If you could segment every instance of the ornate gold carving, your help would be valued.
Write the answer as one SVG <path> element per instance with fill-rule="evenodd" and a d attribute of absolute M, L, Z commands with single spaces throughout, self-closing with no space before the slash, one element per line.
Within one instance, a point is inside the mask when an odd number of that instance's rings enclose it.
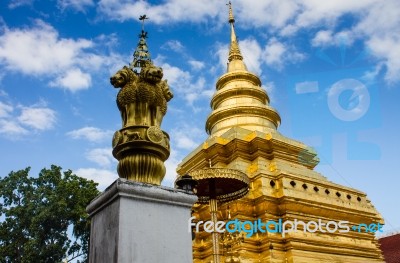
<path fill-rule="evenodd" d="M 251 87 L 246 87 L 246 89 L 240 88 L 241 89 L 235 88 L 225 89 L 217 92 L 213 97 L 210 104 L 212 109 L 216 109 L 221 103 L 222 102 L 228 98 L 234 96 L 238 97 L 241 96 L 250 96 L 255 99 L 259 100 L 260 102 L 264 104 L 269 103 L 269 98 L 266 92 L 266 91 L 259 87 L 255 86 Z"/>
<path fill-rule="evenodd" d="M 163 132 L 163 138 L 164 138 L 162 142 L 162 144 L 166 149 L 170 150 L 170 148 L 169 135 L 165 132 Z"/>
<path fill-rule="evenodd" d="M 157 143 L 161 143 L 164 138 L 164 135 L 162 131 L 156 126 L 152 126 L 147 129 L 147 138 L 152 142 Z"/>
<path fill-rule="evenodd" d="M 249 179 L 246 174 L 238 170 L 231 169 L 225 168 L 210 168 L 206 169 L 202 169 L 190 172 L 191 177 L 201 183 L 197 187 L 198 192 L 197 194 L 199 199 L 198 200 L 199 203 L 207 203 L 210 199 L 209 190 L 206 186 L 204 192 L 200 191 L 202 181 L 206 181 L 212 179 L 218 178 L 215 188 L 217 189 L 216 191 L 219 195 L 215 198 L 220 202 L 227 202 L 238 199 L 246 195 L 249 190 L 247 186 L 249 185 Z"/>
<path fill-rule="evenodd" d="M 122 142 L 123 138 L 123 136 L 120 131 L 116 131 L 114 134 L 112 141 L 112 146 L 113 148 Z"/>
<path fill-rule="evenodd" d="M 142 140 L 143 139 L 140 133 L 141 132 L 136 131 L 132 131 L 126 130 L 123 132 L 124 137 L 125 141 L 124 139 L 125 143 L 127 141 Z"/>
<path fill-rule="evenodd" d="M 160 127 L 163 117 L 167 110 L 167 102 L 172 99 L 173 95 L 168 85 L 166 80 L 162 80 L 163 72 L 161 68 L 157 67 L 150 63 L 146 63 L 146 67 L 143 67 L 139 75 L 129 68 L 125 66 L 114 75 L 110 80 L 112 85 L 116 88 L 121 88 L 117 96 L 117 106 L 121 113 L 122 122 L 124 127 L 134 125 L 143 125 L 156 126 Z"/>
<path fill-rule="evenodd" d="M 208 117 L 206 124 L 206 130 L 209 134 L 213 134 L 213 127 L 219 122 L 224 122 L 225 119 L 234 118 L 240 116 L 255 116 L 259 117 L 259 126 L 263 126 L 261 120 L 266 119 L 273 123 L 274 127 L 278 127 L 281 120 L 279 114 L 272 108 L 266 105 L 235 105 L 225 109 L 217 109 L 212 112 Z M 229 127 L 228 122 L 225 126 Z"/>
<path fill-rule="evenodd" d="M 117 170 L 120 177 L 130 180 L 160 185 L 166 173 L 164 162 L 170 155 L 169 137 L 167 133 L 163 132 L 160 128 L 163 117 L 166 113 L 167 109 L 167 103 L 173 96 L 166 80 L 162 80 L 163 76 L 163 72 L 161 68 L 154 66 L 150 61 L 146 61 L 140 64 L 143 65 L 139 74 L 125 66 L 110 78 L 111 84 L 116 88 L 121 88 L 117 96 L 117 106 L 121 113 L 122 125 L 122 129 L 115 133 L 112 144 L 114 157 L 119 161 Z"/>
<path fill-rule="evenodd" d="M 133 181 L 143 182 L 158 185 L 160 185 L 163 178 L 165 174 L 166 170 L 164 163 L 161 159 L 156 156 L 152 154 L 132 154 L 124 157 L 120 159 L 118 165 L 117 170 L 120 177 Z M 157 175 L 163 175 L 161 176 L 155 176 Z"/>
<path fill-rule="evenodd" d="M 258 169 L 258 165 L 256 162 L 251 164 L 247 167 L 246 171 L 248 175 L 255 173 Z"/>
<path fill-rule="evenodd" d="M 261 86 L 261 81 L 258 76 L 250 72 L 246 71 L 240 71 L 238 72 L 229 72 L 221 76 L 217 81 L 216 85 L 216 89 L 219 90 L 221 89 L 230 82 L 241 80 L 245 79 L 247 81 L 252 85 L 257 86 Z"/>

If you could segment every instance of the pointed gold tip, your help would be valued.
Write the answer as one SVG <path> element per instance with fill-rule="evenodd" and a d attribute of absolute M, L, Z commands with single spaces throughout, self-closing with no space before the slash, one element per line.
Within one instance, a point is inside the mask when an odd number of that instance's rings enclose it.
<path fill-rule="evenodd" d="M 230 0 L 228 4 L 227 4 L 229 7 L 229 22 L 231 25 L 231 40 L 229 53 L 228 60 L 230 62 L 234 60 L 242 60 L 243 58 L 240 51 L 236 36 L 234 26 L 234 22 L 235 20 L 233 14 L 231 1 L 230 3 Z"/>
<path fill-rule="evenodd" d="M 234 23 L 235 21 L 233 14 L 231 1 L 229 1 L 227 5 L 229 6 L 229 18 L 228 22 L 230 23 Z"/>

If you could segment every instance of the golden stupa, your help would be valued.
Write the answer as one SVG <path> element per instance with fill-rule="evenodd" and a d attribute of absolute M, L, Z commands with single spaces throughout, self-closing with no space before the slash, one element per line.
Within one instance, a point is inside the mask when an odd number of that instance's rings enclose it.
<path fill-rule="evenodd" d="M 235 33 L 234 18 L 231 5 L 229 5 L 229 21 L 231 29 L 231 37 L 227 71 L 216 82 L 216 91 L 211 101 L 212 111 L 206 122 L 206 130 L 209 135 L 208 139 L 187 156 L 178 166 L 177 171 L 180 176 L 195 170 L 208 168 L 210 160 L 214 168 L 226 168 L 239 170 L 247 175 L 250 181 L 250 190 L 248 195 L 236 201 L 219 206 L 218 213 L 218 220 L 237 219 L 241 221 L 282 222 L 291 222 L 300 221 L 297 230 L 283 234 L 272 227 L 269 231 L 255 233 L 250 237 L 245 237 L 232 244 L 229 251 L 224 251 L 224 244 L 221 240 L 221 262 L 238 262 L 247 263 L 264 262 L 303 263 L 322 262 L 331 263 L 335 262 L 352 263 L 384 262 L 374 232 L 367 227 L 384 224 L 382 217 L 364 193 L 358 190 L 333 183 L 313 169 L 320 162 L 315 152 L 308 146 L 300 142 L 286 137 L 277 131 L 281 120 L 277 111 L 269 105 L 269 97 L 265 90 L 261 88 L 261 82 L 258 76 L 248 71 L 242 57 Z M 211 234 L 204 231 L 197 232 L 193 241 L 193 262 L 212 262 L 213 245 Z M 199 221 L 210 220 L 209 206 L 197 204 L 193 209 L 193 216 Z M 310 224 L 310 231 L 304 231 L 304 225 L 312 221 L 330 225 L 330 231 L 316 229 Z M 348 222 L 349 230 L 342 232 L 334 229 L 335 223 L 341 221 Z"/>

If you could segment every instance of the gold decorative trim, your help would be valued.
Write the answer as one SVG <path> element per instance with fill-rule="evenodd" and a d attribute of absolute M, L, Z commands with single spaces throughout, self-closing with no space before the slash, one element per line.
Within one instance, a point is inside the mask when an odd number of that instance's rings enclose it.
<path fill-rule="evenodd" d="M 254 87 L 240 87 L 229 89 L 221 90 L 217 91 L 211 100 L 210 104 L 212 109 L 215 110 L 223 100 L 235 96 L 247 95 L 248 96 L 258 100 L 265 105 L 265 104 L 270 102 L 269 98 L 265 90 L 261 89 L 263 88 L 252 86 Z"/>
<path fill-rule="evenodd" d="M 200 187 L 209 188 L 211 180 L 215 180 L 215 184 L 218 185 L 218 183 L 226 183 L 230 185 L 227 187 L 216 189 L 216 198 L 220 203 L 229 202 L 235 200 L 244 196 L 248 193 L 250 180 L 246 174 L 238 170 L 226 168 L 207 168 L 193 171 L 189 173 L 191 177 L 199 182 L 198 188 Z M 202 194 L 201 190 L 205 190 L 206 193 L 208 189 L 198 189 L 198 193 L 199 203 L 208 203 L 210 199 L 209 195 Z"/>
<path fill-rule="evenodd" d="M 272 108 L 266 105 L 259 106 L 249 105 L 245 105 L 241 106 L 236 106 L 231 108 L 225 109 L 218 109 L 212 112 L 209 116 L 206 122 L 206 130 L 210 135 L 212 130 L 216 123 L 221 121 L 227 118 L 242 115 L 247 117 L 252 115 L 266 119 L 270 121 L 274 124 L 276 128 L 279 126 L 281 119 L 278 113 Z"/>
<path fill-rule="evenodd" d="M 234 72 L 230 72 L 225 74 L 218 79 L 216 85 L 216 89 L 219 90 L 223 88 L 228 82 L 236 80 L 246 80 L 256 86 L 262 87 L 261 86 L 261 81 L 258 76 L 250 72 L 246 71 L 238 71 Z"/>
<path fill-rule="evenodd" d="M 164 135 L 160 128 L 156 126 L 152 126 L 148 128 L 146 133 L 149 140 L 154 143 L 161 143 L 164 138 Z"/>

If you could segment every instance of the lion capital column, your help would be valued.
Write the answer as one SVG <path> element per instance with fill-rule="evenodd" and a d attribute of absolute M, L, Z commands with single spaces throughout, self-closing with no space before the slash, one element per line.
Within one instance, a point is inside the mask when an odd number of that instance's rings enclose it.
<path fill-rule="evenodd" d="M 110 78 L 110 82 L 115 88 L 119 88 L 116 101 L 121 115 L 122 127 L 114 135 L 112 142 L 114 156 L 118 161 L 118 169 L 119 178 L 89 204 L 86 209 L 91 219 L 91 226 L 89 256 L 89 263 L 148 263 L 163 262 L 186 263 L 192 261 L 192 249 L 191 234 L 188 230 L 188 220 L 191 214 L 191 209 L 198 198 L 191 191 L 160 186 L 166 172 L 164 162 L 170 155 L 169 135 L 161 129 L 162 120 L 167 111 L 167 102 L 173 97 L 166 80 L 163 80 L 163 72 L 161 68 L 154 65 L 151 61 L 146 41 L 147 33 L 144 29 L 144 22 L 148 17 L 144 15 L 139 18 L 142 22 L 142 28 L 138 45 L 133 55 L 133 60 L 129 66 L 125 66 Z"/>
<path fill-rule="evenodd" d="M 167 110 L 167 102 L 173 97 L 166 80 L 162 80 L 163 76 L 163 72 L 161 68 L 155 66 L 149 61 L 141 70 L 139 74 L 125 66 L 114 75 L 110 80 L 112 85 L 116 88 L 120 88 L 117 98 L 117 105 L 121 114 L 122 124 L 122 129 L 115 132 L 112 144 L 114 157 L 119 161 L 117 170 L 120 178 L 124 178 L 133 181 L 159 185 L 164 177 L 166 172 L 164 162 L 169 156 L 170 152 L 169 139 L 169 135 L 160 128 L 163 118 Z"/>
<path fill-rule="evenodd" d="M 146 263 L 163 262 L 186 263 L 192 261 L 192 249 L 191 234 L 188 230 L 188 221 L 193 204 L 197 201 L 197 197 L 191 192 L 162 186 L 160 184 L 166 172 L 164 162 L 170 154 L 169 135 L 160 129 L 161 121 L 167 110 L 167 101 L 172 98 L 172 94 L 169 90 L 167 83 L 162 80 L 162 70 L 149 63 L 138 74 L 130 68 L 125 67 L 118 71 L 111 79 L 111 83 L 116 87 L 121 89 L 117 96 L 117 104 L 121 114 L 122 128 L 115 132 L 113 140 L 113 154 L 118 160 L 118 170 L 119 178 L 89 204 L 86 210 L 91 218 L 91 227 L 89 255 L 89 263 Z"/>

